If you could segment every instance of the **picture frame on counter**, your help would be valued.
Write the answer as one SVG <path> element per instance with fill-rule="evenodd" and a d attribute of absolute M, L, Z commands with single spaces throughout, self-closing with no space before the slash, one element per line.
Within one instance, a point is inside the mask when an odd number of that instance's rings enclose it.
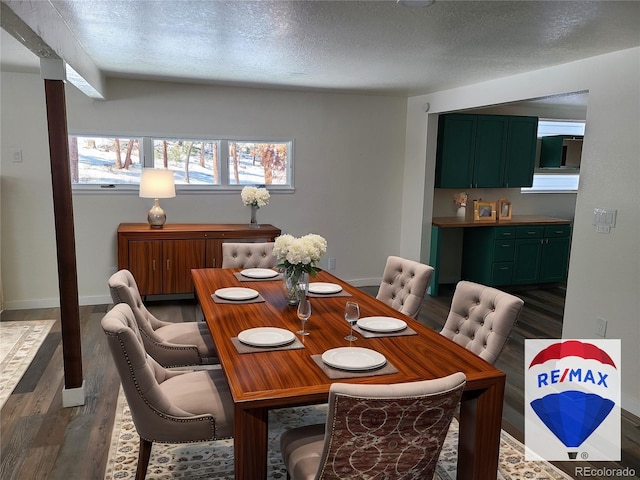
<path fill-rule="evenodd" d="M 497 211 L 499 220 L 512 220 L 512 204 L 507 198 L 503 198 L 498 200 L 498 207 Z"/>
<path fill-rule="evenodd" d="M 474 203 L 474 222 L 496 222 L 496 202 L 479 201 L 477 199 Z"/>

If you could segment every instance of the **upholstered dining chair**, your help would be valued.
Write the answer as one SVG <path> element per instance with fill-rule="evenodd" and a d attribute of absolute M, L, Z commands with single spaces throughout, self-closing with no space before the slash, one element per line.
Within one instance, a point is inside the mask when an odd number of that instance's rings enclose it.
<path fill-rule="evenodd" d="M 278 264 L 278 260 L 273 254 L 274 242 L 250 243 L 244 243 L 224 242 L 222 245 L 222 268 L 273 268 Z"/>
<path fill-rule="evenodd" d="M 172 443 L 182 443 L 208 441 L 231 437 L 233 432 L 233 401 L 222 369 L 214 369 L 195 371 L 170 371 L 161 366 L 150 356 L 146 354 L 140 332 L 131 309 L 127 304 L 121 303 L 113 307 L 103 318 L 101 322 L 112 356 L 120 377 L 123 390 L 131 412 L 133 422 L 140 437 L 140 446 L 136 476 L 136 480 L 145 479 L 153 442 Z"/>
<path fill-rule="evenodd" d="M 456 286 L 452 300 L 451 308 L 444 326 L 440 333 L 492 364 L 497 360 L 523 307 L 524 301 L 518 297 L 494 288 L 468 281 L 460 281 Z"/>
<path fill-rule="evenodd" d="M 413 318 L 417 318 L 434 270 L 431 266 L 414 261 L 395 256 L 388 256 L 384 270 L 381 283 L 376 298 L 397 310 Z"/>
<path fill-rule="evenodd" d="M 114 304 L 125 303 L 131 307 L 146 350 L 158 363 L 165 367 L 213 364 L 218 362 L 217 353 L 208 328 L 204 322 L 170 322 L 162 321 L 155 317 L 145 306 L 140 295 L 135 279 L 129 270 L 123 269 L 112 275 L 108 282 L 112 299 Z"/>
<path fill-rule="evenodd" d="M 443 378 L 400 384 L 374 385 L 334 383 L 330 388 L 326 424 L 304 426 L 285 431 L 281 437 L 281 453 L 290 479 L 297 480 L 315 480 L 345 478 L 354 479 L 377 478 L 410 478 L 431 479 L 434 475 L 436 464 L 453 416 L 462 394 L 466 381 L 464 373 L 458 372 Z"/>

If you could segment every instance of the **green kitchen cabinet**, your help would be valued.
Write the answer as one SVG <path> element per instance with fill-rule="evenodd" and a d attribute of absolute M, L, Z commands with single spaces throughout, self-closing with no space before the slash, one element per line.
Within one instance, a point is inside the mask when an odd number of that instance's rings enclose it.
<path fill-rule="evenodd" d="M 462 278 L 486 285 L 495 286 L 510 285 L 512 281 L 513 262 L 515 239 L 515 227 L 508 226 L 502 227 L 487 226 L 468 228 L 464 230 L 463 245 Z"/>
<path fill-rule="evenodd" d="M 558 225 L 554 226 L 518 227 L 516 233 L 513 274 L 513 284 L 550 283 L 564 281 L 567 274 L 570 245 L 570 225 Z"/>
<path fill-rule="evenodd" d="M 533 178 L 535 167 L 538 121 L 538 117 L 509 116 L 506 152 L 505 171 L 503 185 L 508 188 L 525 187 L 531 187 L 533 183 Z"/>
<path fill-rule="evenodd" d="M 436 171 L 436 188 L 494 188 L 532 186 L 535 158 L 537 123 L 537 117 L 506 116 L 500 115 L 446 114 L 439 117 Z"/>
<path fill-rule="evenodd" d="M 449 114 L 439 116 L 437 152 L 436 173 L 436 187 L 443 188 L 467 188 L 471 186 L 473 179 L 473 167 L 475 156 L 475 151 L 477 120 L 477 115 L 459 114 Z"/>
<path fill-rule="evenodd" d="M 462 278 L 482 284 L 496 287 L 514 285 L 560 282 L 566 280 L 570 243 L 570 224 L 553 225 L 489 226 L 466 228 L 464 232 L 462 268 Z"/>
<path fill-rule="evenodd" d="M 580 167 L 582 151 L 583 137 L 581 136 L 555 135 L 553 136 L 546 136 L 541 138 L 540 157 L 540 168 L 572 168 L 577 169 Z"/>

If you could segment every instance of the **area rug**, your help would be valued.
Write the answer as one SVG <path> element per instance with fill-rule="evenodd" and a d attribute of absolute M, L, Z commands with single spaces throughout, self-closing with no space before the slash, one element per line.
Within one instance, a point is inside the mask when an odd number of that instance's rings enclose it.
<path fill-rule="evenodd" d="M 2 407 L 24 374 L 56 320 L 32 320 L 30 321 L 12 321 L 0 322 L 0 409 Z"/>
<path fill-rule="evenodd" d="M 233 440 L 221 440 L 222 441 L 190 444 L 170 444 L 154 443 L 146 479 L 150 480 L 181 479 L 201 479 L 234 480 Z M 104 480 L 127 480 L 135 478 L 139 441 L 124 394 L 120 390 L 109 455 Z M 327 409 L 325 405 L 290 408 L 271 411 L 269 418 L 269 446 L 267 479 L 272 480 L 286 480 L 286 471 L 282 463 L 279 447 L 279 438 L 284 430 L 305 424 L 324 423 Z M 525 462 L 524 457 L 524 446 L 503 430 L 501 441 L 498 480 L 571 480 L 571 478 L 547 462 Z M 454 480 L 456 475 L 458 424 L 454 418 L 437 466 L 436 480 Z"/>

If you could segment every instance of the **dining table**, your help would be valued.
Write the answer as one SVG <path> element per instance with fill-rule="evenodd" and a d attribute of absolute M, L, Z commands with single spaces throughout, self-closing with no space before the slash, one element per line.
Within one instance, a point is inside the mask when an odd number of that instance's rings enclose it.
<path fill-rule="evenodd" d="M 216 347 L 221 366 L 227 378 L 234 404 L 234 443 L 235 479 L 264 480 L 267 474 L 268 436 L 268 414 L 271 409 L 326 403 L 331 385 L 335 382 L 367 384 L 391 384 L 440 378 L 459 371 L 467 376 L 459 412 L 459 437 L 457 467 L 457 479 L 495 480 L 497 473 L 506 374 L 468 350 L 347 282 L 323 269 L 310 278 L 310 287 L 316 282 L 337 287 L 326 294 L 308 294 L 313 311 L 304 328 L 310 335 L 296 335 L 293 347 L 265 348 L 261 346 L 244 348 L 238 337 L 255 328 L 273 328 L 296 333 L 302 327 L 295 308 L 287 302 L 281 275 L 265 278 L 242 277 L 242 269 L 207 268 L 191 270 L 196 296 Z M 382 369 L 347 372 L 329 369 L 319 361 L 324 353 L 340 347 L 362 347 L 382 355 L 387 362 Z M 351 327 L 344 317 L 346 301 L 358 302 L 361 320 L 376 317 L 395 319 L 405 322 L 407 331 L 366 336 L 354 329 L 358 340 L 351 342 L 344 339 Z M 255 290 L 259 296 L 248 300 L 222 299 L 215 294 L 230 289 Z"/>

